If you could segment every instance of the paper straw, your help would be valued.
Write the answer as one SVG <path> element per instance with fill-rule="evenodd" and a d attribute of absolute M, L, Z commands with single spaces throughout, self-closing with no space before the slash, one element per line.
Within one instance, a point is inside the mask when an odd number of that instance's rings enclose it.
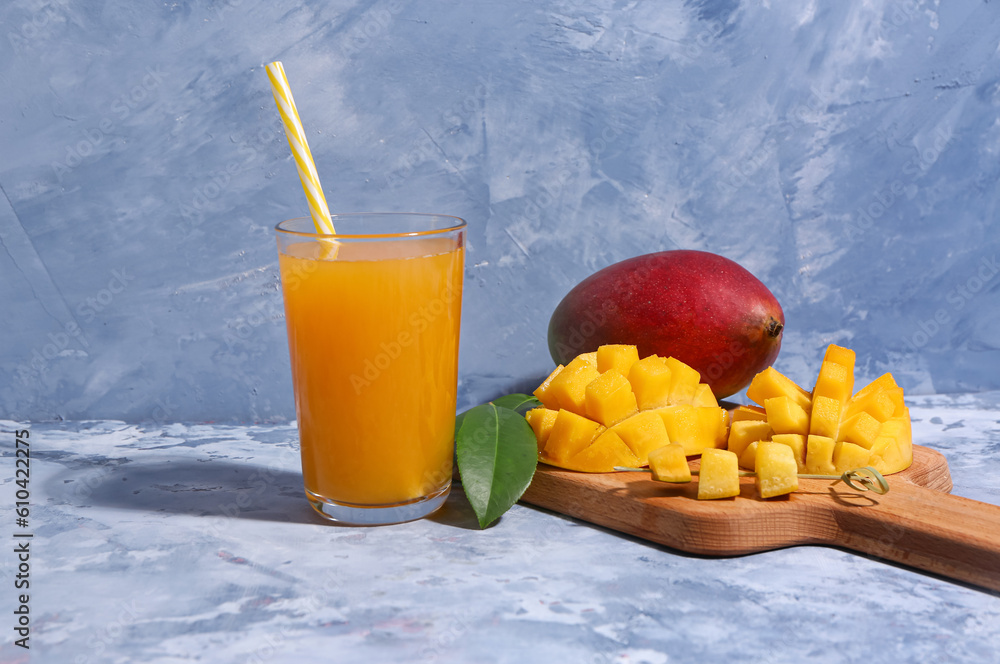
<path fill-rule="evenodd" d="M 318 234 L 336 234 L 311 153 L 301 123 L 282 64 L 277 61 L 269 64 L 266 68 L 274 97 L 308 202 L 311 216 Z"/>

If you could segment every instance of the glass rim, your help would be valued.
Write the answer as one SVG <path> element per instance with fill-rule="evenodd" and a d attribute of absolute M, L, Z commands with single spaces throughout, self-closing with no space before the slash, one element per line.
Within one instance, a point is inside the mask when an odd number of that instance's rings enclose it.
<path fill-rule="evenodd" d="M 359 213 L 346 213 L 330 214 L 335 226 L 338 218 L 410 217 L 425 218 L 440 218 L 457 222 L 444 228 L 413 231 L 358 233 L 338 233 L 329 234 L 316 232 L 312 217 L 297 217 L 284 220 L 275 225 L 274 230 L 280 234 L 309 238 L 346 239 L 377 239 L 423 237 L 450 233 L 461 230 L 467 227 L 467 222 L 461 218 L 453 215 L 430 213 L 391 212 L 363 212 Z M 284 225 L 304 220 L 308 222 L 313 230 L 307 231 L 300 231 L 284 227 Z"/>

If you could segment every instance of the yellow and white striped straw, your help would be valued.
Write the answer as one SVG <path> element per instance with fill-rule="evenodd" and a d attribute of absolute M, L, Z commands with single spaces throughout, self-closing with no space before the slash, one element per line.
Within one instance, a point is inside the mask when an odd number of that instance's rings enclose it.
<path fill-rule="evenodd" d="M 336 234 L 322 189 L 314 162 L 301 123 L 282 64 L 277 61 L 269 64 L 266 68 L 274 97 L 308 202 L 311 215 L 318 233 L 323 234 Z"/>

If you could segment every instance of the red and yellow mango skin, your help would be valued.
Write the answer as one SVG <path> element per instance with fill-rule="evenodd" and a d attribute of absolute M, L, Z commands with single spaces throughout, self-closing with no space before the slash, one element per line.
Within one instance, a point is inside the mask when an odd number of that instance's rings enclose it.
<path fill-rule="evenodd" d="M 703 251 L 679 250 L 647 254 L 622 261 L 596 272 L 572 289 L 553 311 L 548 331 L 549 351 L 557 364 L 564 364 L 581 353 L 591 351 L 605 344 L 635 344 L 641 358 L 654 354 L 664 357 L 674 357 L 697 370 L 718 399 L 741 391 L 755 375 L 772 364 L 779 353 L 784 322 L 783 311 L 773 294 L 751 273 L 730 259 Z"/>

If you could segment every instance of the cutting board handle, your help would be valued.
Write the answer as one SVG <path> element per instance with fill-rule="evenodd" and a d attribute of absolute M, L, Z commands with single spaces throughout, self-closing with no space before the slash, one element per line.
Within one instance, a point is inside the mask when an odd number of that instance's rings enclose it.
<path fill-rule="evenodd" d="M 847 548 L 953 579 L 1000 591 L 1000 507 L 933 490 L 907 482 L 893 483 L 890 493 L 880 496 L 869 493 L 848 495 L 837 491 L 834 502 L 834 517 L 839 528 L 840 538 L 835 543 Z"/>

